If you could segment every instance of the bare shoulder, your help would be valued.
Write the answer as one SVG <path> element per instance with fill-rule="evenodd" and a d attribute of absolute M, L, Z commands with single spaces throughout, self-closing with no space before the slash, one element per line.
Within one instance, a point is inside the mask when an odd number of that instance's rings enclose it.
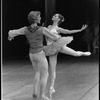
<path fill-rule="evenodd" d="M 48 28 L 51 28 L 52 25 L 49 25 Z"/>
<path fill-rule="evenodd" d="M 46 27 L 40 27 L 39 30 L 44 33 L 44 31 L 48 30 L 47 29 Z"/>
<path fill-rule="evenodd" d="M 56 29 L 59 34 L 60 32 L 60 31 L 62 28 L 61 27 L 57 27 Z"/>
<path fill-rule="evenodd" d="M 44 30 L 46 28 L 42 26 L 38 29 L 40 30 Z"/>

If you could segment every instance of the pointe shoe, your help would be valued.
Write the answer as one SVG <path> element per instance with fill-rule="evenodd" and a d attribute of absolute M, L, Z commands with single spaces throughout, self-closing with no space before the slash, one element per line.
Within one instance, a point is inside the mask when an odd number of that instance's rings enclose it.
<path fill-rule="evenodd" d="M 50 100 L 52 100 L 52 95 L 55 91 L 56 90 L 52 87 L 50 87 L 50 92 L 49 90 L 50 94 Z"/>
<path fill-rule="evenodd" d="M 91 53 L 89 52 L 84 52 L 84 55 L 87 56 L 91 55 Z"/>
<path fill-rule="evenodd" d="M 50 100 L 47 96 L 43 96 L 38 100 Z"/>
<path fill-rule="evenodd" d="M 50 87 L 50 94 L 53 94 L 55 91 L 56 90 L 52 87 Z"/>

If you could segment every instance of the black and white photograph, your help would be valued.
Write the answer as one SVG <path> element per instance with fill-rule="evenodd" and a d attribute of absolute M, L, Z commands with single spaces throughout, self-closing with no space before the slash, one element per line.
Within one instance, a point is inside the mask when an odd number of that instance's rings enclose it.
<path fill-rule="evenodd" d="M 99 100 L 99 0 L 1 0 L 1 100 Z"/>

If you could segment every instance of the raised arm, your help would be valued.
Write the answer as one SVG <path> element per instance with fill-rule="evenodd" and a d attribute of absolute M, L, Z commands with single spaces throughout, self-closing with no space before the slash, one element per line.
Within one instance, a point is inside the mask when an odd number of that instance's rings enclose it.
<path fill-rule="evenodd" d="M 58 32 L 66 34 L 71 34 L 75 33 L 80 32 L 87 28 L 87 25 L 83 25 L 81 29 L 75 30 L 69 30 L 61 28 L 58 29 Z"/>
<path fill-rule="evenodd" d="M 14 30 L 10 30 L 8 33 L 8 40 L 11 41 L 13 39 L 15 39 L 13 38 L 19 35 L 25 35 L 25 28 L 27 27 L 24 27 L 19 29 Z"/>
<path fill-rule="evenodd" d="M 57 36 L 52 34 L 45 26 L 43 29 L 43 34 L 47 37 L 48 37 L 54 41 L 55 41 L 59 38 Z"/>

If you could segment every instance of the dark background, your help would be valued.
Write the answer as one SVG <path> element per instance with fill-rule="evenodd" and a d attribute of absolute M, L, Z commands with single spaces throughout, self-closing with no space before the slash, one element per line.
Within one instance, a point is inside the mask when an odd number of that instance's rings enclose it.
<path fill-rule="evenodd" d="M 25 58 L 26 57 L 27 59 L 28 55 L 29 47 L 25 36 L 17 36 L 13 41 L 9 42 L 7 39 L 8 35 L 8 31 L 14 29 L 18 29 L 25 26 L 28 26 L 29 24 L 27 20 L 27 16 L 30 11 L 33 10 L 37 10 L 41 11 L 42 23 L 45 21 L 45 0 L 3 0 L 2 3 L 2 47 L 3 59 L 17 58 L 21 58 L 21 57 Z M 89 24 L 93 24 L 94 21 L 98 22 L 99 20 L 99 0 L 56 0 L 56 13 L 58 13 L 62 14 L 65 18 L 65 20 L 60 26 L 67 29 L 80 29 L 82 26 L 84 23 L 85 25 L 88 20 L 91 23 Z M 74 41 L 70 44 L 68 45 L 72 48 L 76 50 L 80 50 L 85 51 L 87 50 L 86 44 L 81 41 L 82 34 L 84 34 L 84 30 L 83 32 L 72 35 L 74 36 Z"/>

